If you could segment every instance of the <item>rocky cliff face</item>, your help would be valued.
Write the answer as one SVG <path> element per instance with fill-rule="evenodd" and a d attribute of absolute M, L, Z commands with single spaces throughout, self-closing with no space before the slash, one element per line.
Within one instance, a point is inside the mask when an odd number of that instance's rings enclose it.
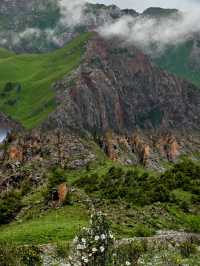
<path fill-rule="evenodd" d="M 200 109 L 200 93 L 198 89 L 191 84 L 153 66 L 149 60 L 144 54 L 133 47 L 123 47 L 119 40 L 105 41 L 97 35 L 88 44 L 84 62 L 74 75 L 67 79 L 57 83 L 55 87 L 57 94 L 57 99 L 60 104 L 57 110 L 49 119 L 49 126 L 71 127 L 76 129 L 88 130 L 92 132 L 105 132 L 110 129 L 116 132 L 131 134 L 137 128 L 144 130 L 174 129 L 183 130 L 198 130 L 200 119 L 199 113 Z"/>
<path fill-rule="evenodd" d="M 83 141 L 80 137 L 74 134 L 62 134 L 62 132 L 58 130 L 43 133 L 39 130 L 33 130 L 35 131 L 24 133 L 26 132 L 16 133 L 13 132 L 8 135 L 7 139 L 0 148 L 0 192 L 6 189 L 16 188 L 22 182 L 27 181 L 31 184 L 35 185 L 43 183 L 43 178 L 48 169 L 54 166 L 58 166 L 63 168 L 68 167 L 66 168 L 76 169 L 85 166 L 96 159 L 96 157 L 90 142 Z"/>
<path fill-rule="evenodd" d="M 82 65 L 71 77 L 63 80 L 55 85 L 55 89 L 57 94 L 57 101 L 59 105 L 55 113 L 50 116 L 44 127 L 49 129 L 54 128 L 61 128 L 67 130 L 71 129 L 85 132 L 89 132 L 94 135 L 102 134 L 106 136 L 107 131 L 111 131 L 120 136 L 128 136 L 130 145 L 129 149 L 134 150 L 139 156 L 139 160 L 146 164 L 147 159 L 155 148 L 169 160 L 174 160 L 185 145 L 178 144 L 180 141 L 184 143 L 184 139 L 187 134 L 191 135 L 195 132 L 199 132 L 200 114 L 200 91 L 193 85 L 153 66 L 148 58 L 141 52 L 133 47 L 124 47 L 119 39 L 105 40 L 97 35 L 95 35 L 88 45 L 86 54 Z M 137 138 L 130 140 L 137 130 L 146 136 L 145 141 L 141 141 Z M 112 158 L 116 158 L 115 154 L 110 147 L 120 144 L 116 141 L 111 146 L 107 143 L 107 149 Z"/>

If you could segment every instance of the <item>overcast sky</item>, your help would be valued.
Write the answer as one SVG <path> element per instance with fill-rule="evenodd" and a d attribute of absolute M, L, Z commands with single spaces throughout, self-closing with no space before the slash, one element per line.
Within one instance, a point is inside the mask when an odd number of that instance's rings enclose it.
<path fill-rule="evenodd" d="M 91 2 L 95 2 L 107 4 L 115 4 L 122 8 L 131 8 L 135 9 L 139 11 L 142 11 L 147 8 L 152 6 L 156 7 L 155 6 L 166 8 L 177 8 L 181 10 L 198 9 L 200 10 L 200 0 L 90 0 Z"/>

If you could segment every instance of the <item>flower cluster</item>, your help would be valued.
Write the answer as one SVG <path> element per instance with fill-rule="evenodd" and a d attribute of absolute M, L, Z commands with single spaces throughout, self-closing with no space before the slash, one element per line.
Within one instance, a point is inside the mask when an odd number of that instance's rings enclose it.
<path fill-rule="evenodd" d="M 109 249 L 113 246 L 114 237 L 109 229 L 109 224 L 104 215 L 100 212 L 96 213 L 96 212 L 91 215 L 90 226 L 89 228 L 83 228 L 79 235 L 74 240 L 74 244 L 73 255 L 69 259 L 68 266 L 72 266 L 97 265 L 95 266 L 101 265 L 105 265 L 107 258 Z"/>

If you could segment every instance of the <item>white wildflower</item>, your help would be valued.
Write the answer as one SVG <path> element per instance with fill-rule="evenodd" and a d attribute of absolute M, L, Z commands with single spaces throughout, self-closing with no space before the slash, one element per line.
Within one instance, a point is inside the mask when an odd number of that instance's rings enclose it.
<path fill-rule="evenodd" d="M 86 244 L 84 243 L 86 243 L 86 239 L 84 238 L 81 239 L 82 243 Z"/>
<path fill-rule="evenodd" d="M 128 261 L 127 260 L 125 264 L 127 265 L 125 266 L 130 266 L 132 264 Z"/>
<path fill-rule="evenodd" d="M 95 241 L 98 241 L 100 238 L 97 234 L 95 237 Z"/>
<path fill-rule="evenodd" d="M 84 262 L 84 259 L 87 257 L 83 256 L 81 258 Z"/>
<path fill-rule="evenodd" d="M 92 252 L 94 253 L 98 251 L 97 250 L 94 246 L 94 248 L 92 248 Z"/>
<path fill-rule="evenodd" d="M 109 235 L 112 240 L 114 237 L 112 233 L 110 232 L 109 231 Z"/>
<path fill-rule="evenodd" d="M 105 234 L 101 234 L 101 239 L 104 240 L 106 239 L 106 235 Z"/>
<path fill-rule="evenodd" d="M 86 263 L 88 263 L 89 260 L 86 258 L 85 257 L 83 261 Z"/>
<path fill-rule="evenodd" d="M 100 250 L 102 254 L 105 250 L 104 246 L 101 246 L 100 249 Z"/>
<path fill-rule="evenodd" d="M 91 253 L 90 252 L 89 257 L 92 257 L 94 255 Z"/>
<path fill-rule="evenodd" d="M 84 245 L 78 244 L 77 247 L 78 250 L 82 250 L 86 247 Z"/>

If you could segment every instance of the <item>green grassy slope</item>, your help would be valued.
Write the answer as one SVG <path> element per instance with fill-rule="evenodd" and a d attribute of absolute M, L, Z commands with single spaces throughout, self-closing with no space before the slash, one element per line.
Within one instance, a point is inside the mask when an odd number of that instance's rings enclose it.
<path fill-rule="evenodd" d="M 46 213 L 42 216 L 31 220 L 24 221 L 20 223 L 16 222 L 4 227 L 1 227 L 0 232 L 0 241 L 9 241 L 24 244 L 45 244 L 51 242 L 55 242 L 59 240 L 72 240 L 75 236 L 79 229 L 88 224 L 88 215 L 86 209 L 81 206 L 68 206 L 55 210 L 51 210 Z"/>
<path fill-rule="evenodd" d="M 153 61 L 157 64 L 157 65 L 166 70 L 174 74 L 191 82 L 197 86 L 200 87 L 200 73 L 191 68 L 193 67 L 189 64 L 189 58 L 193 44 L 192 41 L 190 41 L 186 43 L 178 46 L 174 48 L 170 48 L 160 57 Z"/>
<path fill-rule="evenodd" d="M 42 122 L 55 107 L 54 98 L 54 93 L 51 87 L 52 83 L 61 78 L 77 67 L 80 63 L 86 42 L 90 37 L 90 33 L 85 33 L 76 38 L 69 44 L 65 47 L 54 52 L 45 54 L 24 54 L 18 55 L 7 51 L 3 49 L 0 50 L 0 110 L 6 113 L 23 124 L 27 128 L 32 128 Z"/>

